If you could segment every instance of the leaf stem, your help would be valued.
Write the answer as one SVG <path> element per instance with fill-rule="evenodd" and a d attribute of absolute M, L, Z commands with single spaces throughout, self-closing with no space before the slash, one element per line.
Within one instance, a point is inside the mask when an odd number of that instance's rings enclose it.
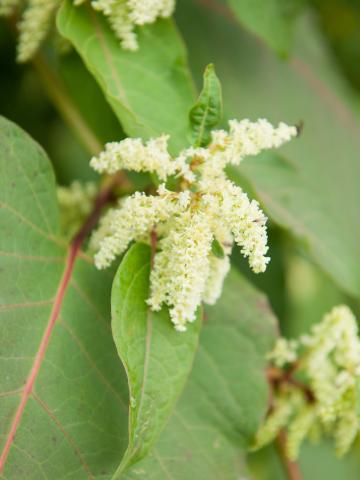
<path fill-rule="evenodd" d="M 43 55 L 39 54 L 33 59 L 32 63 L 40 78 L 50 99 L 51 99 L 57 109 L 75 133 L 88 152 L 92 155 L 97 155 L 102 149 L 102 144 L 93 132 L 88 126 L 79 112 L 77 107 L 67 93 L 64 86 L 60 80 L 52 71 Z"/>
<path fill-rule="evenodd" d="M 278 435 L 276 443 L 279 456 L 287 477 L 290 480 L 302 480 L 303 478 L 300 468 L 297 462 L 290 460 L 289 459 L 286 454 L 286 433 L 282 430 Z"/>

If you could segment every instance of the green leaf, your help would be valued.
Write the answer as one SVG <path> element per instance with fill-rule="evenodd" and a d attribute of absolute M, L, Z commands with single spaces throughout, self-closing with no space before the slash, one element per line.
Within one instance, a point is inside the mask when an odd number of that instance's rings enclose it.
<path fill-rule="evenodd" d="M 123 50 L 104 17 L 88 6 L 75 7 L 69 0 L 63 4 L 58 15 L 57 24 L 61 34 L 71 41 L 83 59 L 87 67 L 97 80 L 128 136 L 147 138 L 165 133 L 171 134 L 171 146 L 174 150 L 183 148 L 188 128 L 186 114 L 193 102 L 193 87 L 186 63 L 186 53 L 181 40 L 171 20 L 159 20 L 155 24 L 140 28 L 138 33 L 139 49 L 136 53 Z"/>
<path fill-rule="evenodd" d="M 191 368 L 196 351 L 201 323 L 200 312 L 196 321 L 183 333 L 177 332 L 171 322 L 167 309 L 153 313 L 146 304 L 146 300 L 149 296 L 150 248 L 143 244 L 136 244 L 128 252 L 121 263 L 114 280 L 112 292 L 112 327 L 114 339 L 128 378 L 130 394 L 129 427 L 129 446 L 117 473 L 118 477 L 122 471 L 145 456 L 154 444 L 163 428 L 184 385 Z"/>
<path fill-rule="evenodd" d="M 211 480 L 248 478 L 245 456 L 246 450 L 266 411 L 268 400 L 268 387 L 265 375 L 265 353 L 272 348 L 275 337 L 276 323 L 265 297 L 257 292 L 241 275 L 233 269 L 225 281 L 223 294 L 216 306 L 207 308 L 199 346 L 194 365 L 185 389 L 168 424 L 158 442 L 147 458 L 133 467 L 120 479 L 174 479 L 178 480 L 201 479 Z"/>
<path fill-rule="evenodd" d="M 203 88 L 197 101 L 191 109 L 189 113 L 192 143 L 196 146 L 204 147 L 208 145 L 211 139 L 211 130 L 215 128 L 221 121 L 222 117 L 222 98 L 221 83 L 216 75 L 214 65 L 210 64 L 205 69 L 203 80 Z"/>
<path fill-rule="evenodd" d="M 219 241 L 215 238 L 214 238 L 211 246 L 211 250 L 213 254 L 214 255 L 218 258 L 223 259 L 225 255 L 224 249 L 223 248 Z"/>
<path fill-rule="evenodd" d="M 74 246 L 70 248 L 58 239 L 59 221 L 54 175 L 44 151 L 18 127 L 4 118 L 0 118 L 0 362 L 0 478 L 8 480 L 38 480 L 43 478 L 83 480 L 91 478 L 109 478 L 116 468 L 127 441 L 127 392 L 126 377 L 118 357 L 111 333 L 109 303 L 112 276 L 95 270 L 92 260 Z"/>
<path fill-rule="evenodd" d="M 252 32 L 258 35 L 273 49 L 281 55 L 286 55 L 289 51 L 292 43 L 294 26 L 295 20 L 302 4 L 304 4 L 304 0 L 227 0 L 239 21 Z"/>
<path fill-rule="evenodd" d="M 219 77 L 227 94 L 223 101 L 227 118 L 267 118 L 274 123 L 284 121 L 289 124 L 296 124 L 303 119 L 304 127 L 300 137 L 293 140 L 280 151 L 291 160 L 284 159 L 275 151 L 253 158 L 246 159 L 231 175 L 241 185 L 244 178 L 253 188 L 268 214 L 279 225 L 288 230 L 299 240 L 315 262 L 344 290 L 354 296 L 359 297 L 360 287 L 360 268 L 355 259 L 360 257 L 360 228 L 358 219 L 360 164 L 359 160 L 360 142 L 360 123 L 349 106 L 352 98 L 338 74 L 313 25 L 307 19 L 301 24 L 293 59 L 289 64 L 276 58 L 226 17 L 200 7 L 189 1 L 180 4 L 179 16 L 186 41 L 192 45 L 192 57 L 194 68 L 200 78 L 203 62 L 210 59 L 216 63 Z M 199 32 L 212 30 L 214 34 L 203 39 Z M 191 24 L 186 18 L 197 18 L 196 24 Z M 237 49 L 231 48 L 236 43 Z"/>

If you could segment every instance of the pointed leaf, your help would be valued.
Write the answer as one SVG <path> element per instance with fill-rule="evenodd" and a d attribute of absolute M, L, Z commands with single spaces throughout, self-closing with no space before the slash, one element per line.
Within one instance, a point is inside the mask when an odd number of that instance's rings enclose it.
<path fill-rule="evenodd" d="M 222 94 L 220 81 L 216 75 L 214 65 L 210 64 L 206 68 L 203 78 L 203 88 L 197 101 L 190 111 L 189 116 L 190 119 L 191 135 L 192 142 L 195 146 L 204 147 L 208 145 L 211 139 L 211 130 L 215 128 L 221 121 L 222 117 Z"/>
<path fill-rule="evenodd" d="M 165 133 L 171 134 L 171 145 L 175 150 L 183 147 L 186 141 L 187 127 L 186 113 L 193 102 L 193 89 L 189 73 L 186 67 L 186 55 L 184 46 L 171 20 L 158 20 L 155 24 L 140 28 L 138 34 L 140 48 L 136 53 L 123 50 L 103 15 L 97 13 L 89 6 L 76 7 L 68 0 L 63 5 L 59 12 L 57 24 L 61 34 L 71 41 L 83 59 L 87 67 L 97 80 L 127 134 L 131 136 L 147 138 Z"/>
<path fill-rule="evenodd" d="M 166 308 L 159 312 L 152 312 L 146 304 L 149 294 L 150 248 L 143 244 L 135 244 L 123 259 L 114 280 L 112 292 L 112 326 L 115 343 L 127 373 L 130 393 L 129 430 L 129 444 L 118 473 L 144 457 L 154 444 L 167 420 L 178 397 L 182 390 L 192 365 L 198 343 L 198 338 L 201 324 L 200 311 L 196 321 L 188 327 L 186 332 L 180 333 L 175 330 Z"/>
<path fill-rule="evenodd" d="M 206 310 L 206 318 L 201 334 L 200 342 L 194 365 L 185 389 L 175 409 L 173 414 L 158 443 L 146 459 L 134 466 L 123 476 L 114 476 L 114 480 L 122 479 L 173 480 L 205 479 L 210 480 L 248 478 L 245 456 L 247 448 L 253 437 L 266 411 L 268 402 L 268 387 L 265 375 L 265 353 L 272 348 L 276 332 L 276 324 L 275 319 L 264 296 L 260 294 L 239 274 L 233 270 L 226 280 L 222 296 L 216 305 Z"/>

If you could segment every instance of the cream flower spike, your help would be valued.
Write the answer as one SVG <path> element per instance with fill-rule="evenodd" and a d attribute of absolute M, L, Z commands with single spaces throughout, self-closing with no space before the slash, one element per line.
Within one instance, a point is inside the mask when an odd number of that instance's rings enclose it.
<path fill-rule="evenodd" d="M 17 60 L 20 62 L 25 62 L 29 60 L 34 56 L 40 45 L 48 33 L 51 27 L 51 23 L 54 15 L 61 3 L 61 0 L 30 0 L 21 20 L 19 24 L 19 40 L 17 50 Z"/>
<path fill-rule="evenodd" d="M 136 51 L 138 48 L 137 36 L 135 32 L 135 27 L 153 23 L 159 18 L 168 18 L 173 14 L 175 7 L 175 0 L 93 0 L 92 3 L 93 8 L 100 11 L 109 18 L 110 24 L 114 32 L 120 41 L 121 45 L 125 50 Z"/>
<path fill-rule="evenodd" d="M 324 434 L 333 437 L 337 455 L 341 457 L 349 450 L 359 431 L 358 407 L 360 399 L 360 342 L 357 322 L 351 310 L 344 304 L 332 309 L 321 322 L 313 326 L 309 334 L 303 336 L 298 340 L 290 340 L 280 337 L 268 358 L 277 368 L 286 367 L 284 377 L 278 375 L 277 385 L 273 386 L 272 410 L 257 434 L 254 447 L 258 448 L 273 440 L 282 428 L 286 427 L 287 433 L 286 451 L 289 459 L 296 460 L 302 443 L 306 437 L 316 434 L 319 438 Z M 292 383 L 289 378 L 296 373 L 302 381 Z"/>
<path fill-rule="evenodd" d="M 168 18 L 173 14 L 175 7 L 175 0 L 94 0 L 90 3 L 94 9 L 103 13 L 108 19 L 110 25 L 124 50 L 135 51 L 139 48 L 136 29 L 144 25 L 153 23 L 159 18 Z M 19 24 L 19 40 L 17 52 L 17 61 L 24 62 L 30 60 L 36 53 L 52 26 L 54 16 L 61 4 L 61 0 L 27 0 L 25 10 Z M 0 16 L 10 16 L 17 8 L 22 6 L 21 0 L 0 0 Z M 73 0 L 76 6 L 81 5 L 86 0 Z"/>
<path fill-rule="evenodd" d="M 163 183 L 157 190 L 157 195 L 149 196 L 138 192 L 121 203 L 106 214 L 92 238 L 91 245 L 96 250 L 95 263 L 98 268 L 105 268 L 119 255 L 125 251 L 131 241 L 142 241 L 155 231 L 157 235 L 159 251 L 155 256 L 150 281 L 150 296 L 147 302 L 153 310 L 159 310 L 163 304 L 169 305 L 171 318 L 177 330 L 184 331 L 187 323 L 195 320 L 197 308 L 203 301 L 212 305 L 220 296 L 223 282 L 230 267 L 229 255 L 234 242 L 238 245 L 255 273 L 264 272 L 269 261 L 267 241 L 266 218 L 256 201 L 250 200 L 244 192 L 227 178 L 224 170 L 227 164 L 238 164 L 246 155 L 254 155 L 265 149 L 279 146 L 297 135 L 297 129 L 282 123 L 276 128 L 264 119 L 256 122 L 231 120 L 229 132 L 221 130 L 212 132 L 212 140 L 208 147 L 188 147 L 173 159 L 168 150 L 168 135 L 162 135 L 145 143 L 140 139 L 128 138 L 120 142 L 108 143 L 101 154 L 91 159 L 91 166 L 100 173 L 113 174 L 122 169 L 154 173 L 164 183 L 171 176 L 179 181 L 177 191 L 169 191 Z M 214 253 L 214 245 L 218 246 L 219 259 Z"/>

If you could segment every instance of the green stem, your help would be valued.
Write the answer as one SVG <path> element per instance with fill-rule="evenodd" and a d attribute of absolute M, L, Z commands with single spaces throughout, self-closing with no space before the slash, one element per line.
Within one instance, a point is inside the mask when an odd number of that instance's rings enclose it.
<path fill-rule="evenodd" d="M 86 149 L 92 155 L 97 155 L 102 149 L 102 144 L 86 123 L 66 91 L 65 88 L 59 79 L 52 71 L 45 59 L 39 54 L 32 62 L 45 88 L 48 95 L 64 119 L 72 129 Z"/>

